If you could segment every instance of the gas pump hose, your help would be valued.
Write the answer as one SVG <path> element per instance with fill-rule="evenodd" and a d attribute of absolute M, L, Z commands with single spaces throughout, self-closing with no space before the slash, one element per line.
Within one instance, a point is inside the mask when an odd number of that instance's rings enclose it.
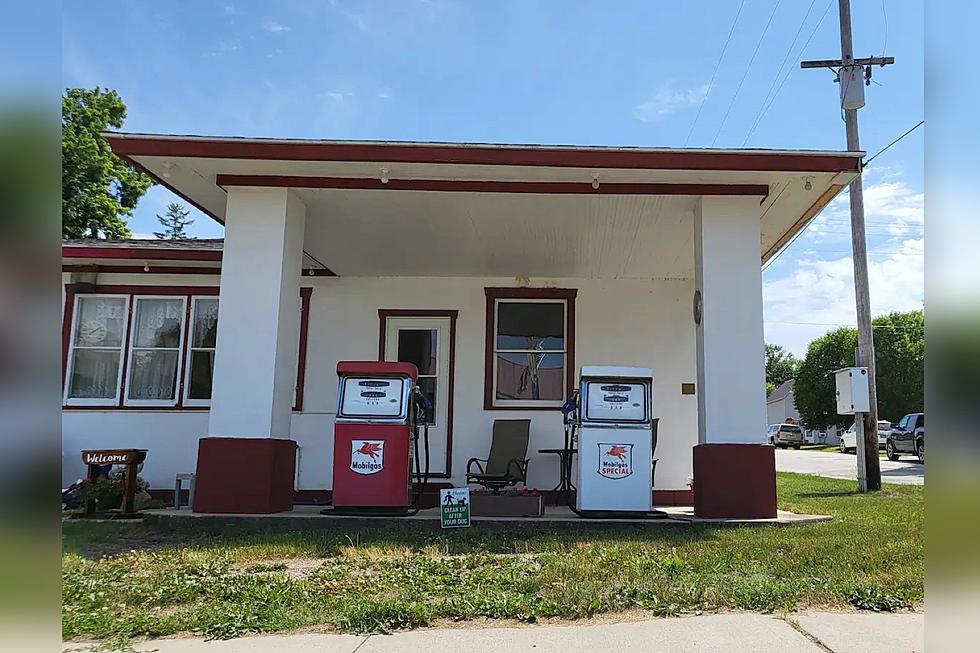
<path fill-rule="evenodd" d="M 416 515 L 420 511 L 423 492 L 428 483 L 430 471 L 429 456 L 430 449 L 429 444 L 429 432 L 428 409 L 430 405 L 427 399 L 419 393 L 417 397 L 422 403 L 416 403 L 416 413 L 413 428 L 413 440 L 415 464 L 416 491 L 413 499 L 412 506 L 406 514 L 408 516 Z M 418 422 L 423 421 L 423 434 L 425 458 L 425 468 L 423 474 L 419 452 L 419 435 Z"/>

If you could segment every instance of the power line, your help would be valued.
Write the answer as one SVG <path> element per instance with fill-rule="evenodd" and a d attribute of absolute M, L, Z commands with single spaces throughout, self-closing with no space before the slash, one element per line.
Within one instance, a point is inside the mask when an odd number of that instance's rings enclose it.
<path fill-rule="evenodd" d="M 802 20 L 794 37 L 787 50 L 781 63 L 772 79 L 772 81 L 760 107 L 760 113 L 765 106 L 777 84 L 795 46 L 811 12 L 816 3 L 816 0 L 811 0 L 810 4 Z M 743 141 L 742 146 L 744 146 L 758 119 L 758 114 L 749 133 Z"/>
<path fill-rule="evenodd" d="M 881 0 L 881 4 L 883 20 L 884 28 L 884 36 L 882 50 L 882 57 L 887 50 L 888 34 L 888 22 L 886 9 L 885 0 Z"/>
<path fill-rule="evenodd" d="M 712 89 L 719 69 L 734 33 L 739 18 L 746 0 L 741 0 L 727 38 L 710 79 L 707 90 L 699 105 L 695 118 L 691 126 L 685 142 L 685 146 L 688 144 L 701 114 L 703 106 Z"/>
<path fill-rule="evenodd" d="M 761 122 L 765 115 L 774 103 L 780 92 L 793 71 L 791 66 L 787 71 L 777 89 L 769 101 L 757 116 L 755 121 L 743 142 L 743 147 Z M 823 21 L 826 17 L 833 3 L 833 0 L 829 0 L 823 14 L 812 30 L 807 40 L 797 53 L 796 59 L 800 58 L 815 35 Z"/>
<path fill-rule="evenodd" d="M 740 92 L 746 78 L 758 53 L 762 43 L 771 25 L 776 12 L 781 4 L 782 0 L 777 0 L 770 15 L 762 33 L 759 38 L 747 65 L 733 95 L 722 120 L 711 143 L 712 148 L 714 146 L 724 127 Z"/>
<path fill-rule="evenodd" d="M 864 163 L 864 168 L 866 169 L 874 159 L 910 134 L 915 130 L 924 124 L 924 120 L 922 120 L 897 138 L 880 150 Z"/>

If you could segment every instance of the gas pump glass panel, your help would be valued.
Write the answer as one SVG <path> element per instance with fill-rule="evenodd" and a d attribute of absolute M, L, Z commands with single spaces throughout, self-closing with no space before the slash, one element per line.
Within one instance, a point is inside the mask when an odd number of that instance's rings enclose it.
<path fill-rule="evenodd" d="M 590 380 L 585 382 L 584 420 L 589 421 L 643 422 L 649 421 L 649 398 L 648 385 L 642 382 L 628 381 L 617 381 Z"/>
<path fill-rule="evenodd" d="M 379 418 L 388 419 L 404 417 L 407 409 L 406 386 L 411 383 L 410 379 L 375 377 L 343 377 L 341 390 L 340 413 L 337 417 L 346 418 Z"/>

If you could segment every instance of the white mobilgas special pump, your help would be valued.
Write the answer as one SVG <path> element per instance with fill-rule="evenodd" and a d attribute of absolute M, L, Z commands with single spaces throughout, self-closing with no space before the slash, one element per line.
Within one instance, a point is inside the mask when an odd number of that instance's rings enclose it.
<path fill-rule="evenodd" d="M 658 419 L 653 417 L 653 373 L 647 368 L 617 366 L 582 366 L 579 390 L 562 408 L 569 440 L 577 444 L 578 455 L 576 503 L 571 508 L 580 515 L 591 517 L 619 517 L 623 516 L 666 517 L 664 513 L 653 510 L 652 494 Z"/>

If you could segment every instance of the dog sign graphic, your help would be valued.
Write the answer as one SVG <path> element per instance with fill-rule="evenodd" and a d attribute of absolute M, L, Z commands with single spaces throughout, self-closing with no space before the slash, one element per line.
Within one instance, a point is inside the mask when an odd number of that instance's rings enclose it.
<path fill-rule="evenodd" d="M 353 440 L 351 444 L 352 449 L 351 456 L 350 468 L 353 472 L 364 475 L 371 475 L 379 472 L 383 469 L 384 447 L 384 440 Z"/>
<path fill-rule="evenodd" d="M 632 457 L 633 444 L 607 443 L 598 443 L 599 451 L 599 461 L 598 474 L 606 478 L 615 479 L 625 478 L 631 475 L 633 470 Z"/>

